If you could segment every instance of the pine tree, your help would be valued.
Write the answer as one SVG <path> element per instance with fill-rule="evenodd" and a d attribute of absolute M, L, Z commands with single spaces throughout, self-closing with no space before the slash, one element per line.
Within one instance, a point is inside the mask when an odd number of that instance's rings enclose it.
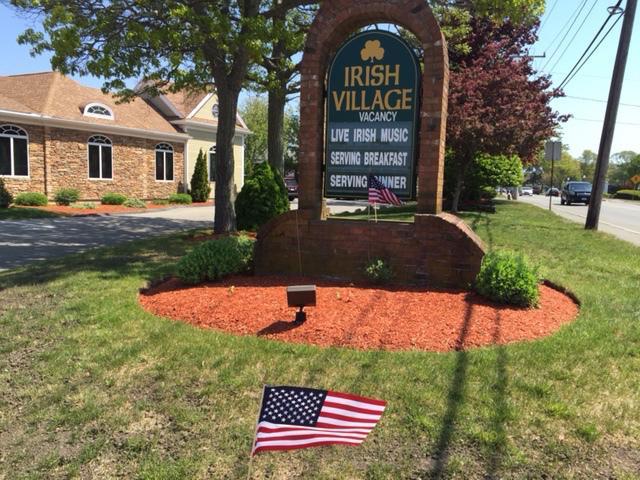
<path fill-rule="evenodd" d="M 206 202 L 209 198 L 211 190 L 206 162 L 206 156 L 201 148 L 198 155 L 193 175 L 191 181 L 191 195 L 193 202 Z"/>

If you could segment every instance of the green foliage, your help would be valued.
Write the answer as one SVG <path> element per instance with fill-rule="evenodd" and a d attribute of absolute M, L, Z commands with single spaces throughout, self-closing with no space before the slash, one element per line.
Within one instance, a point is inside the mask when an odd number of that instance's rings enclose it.
<path fill-rule="evenodd" d="M 135 198 L 128 198 L 123 202 L 123 206 L 130 208 L 147 208 L 147 207 L 146 203 L 142 200 Z"/>
<path fill-rule="evenodd" d="M 191 185 L 191 198 L 193 202 L 206 202 L 209 198 L 211 191 L 207 166 L 206 156 L 201 148 L 196 161 L 196 162 L 190 185 Z M 181 203 L 179 202 L 171 202 L 174 203 Z"/>
<path fill-rule="evenodd" d="M 205 281 L 212 281 L 228 275 L 249 271 L 253 258 L 254 244 L 255 240 L 247 236 L 230 236 L 205 242 L 196 247 L 179 261 L 177 268 L 177 275 L 184 283 L 195 284 Z"/>
<path fill-rule="evenodd" d="M 392 270 L 390 266 L 385 263 L 382 259 L 375 259 L 368 263 L 365 269 L 365 273 L 368 279 L 374 283 L 379 284 L 383 284 L 387 283 L 392 280 L 394 275 Z"/>
<path fill-rule="evenodd" d="M 171 204 L 183 204 L 188 205 L 192 203 L 192 199 L 191 195 L 183 193 L 177 193 L 169 196 L 168 201 Z"/>
<path fill-rule="evenodd" d="M 238 228 L 242 230 L 256 230 L 266 222 L 278 215 L 287 212 L 290 207 L 287 192 L 283 180 L 279 175 L 275 175 L 268 163 L 265 162 L 255 166 L 254 173 L 245 183 L 235 202 Z"/>
<path fill-rule="evenodd" d="M 480 271 L 476 279 L 476 291 L 481 295 L 496 302 L 525 307 L 532 307 L 537 306 L 539 297 L 538 284 L 539 279 L 537 267 L 532 267 L 523 255 L 507 251 L 503 252 L 495 251 L 489 253 L 484 257 Z"/>
<path fill-rule="evenodd" d="M 127 198 L 125 195 L 117 193 L 107 193 L 102 196 L 101 201 L 102 205 L 122 205 L 126 202 Z"/>
<path fill-rule="evenodd" d="M 614 155 L 609 170 L 608 177 L 610 184 L 632 188 L 631 178 L 640 174 L 640 155 L 632 151 L 623 151 Z"/>
<path fill-rule="evenodd" d="M 13 197 L 11 193 L 7 189 L 4 182 L 4 178 L 0 178 L 0 208 L 8 208 L 13 201 Z"/>
<path fill-rule="evenodd" d="M 620 190 L 615 193 L 614 198 L 619 199 L 640 200 L 640 190 Z"/>
<path fill-rule="evenodd" d="M 72 208 L 82 209 L 86 209 L 91 210 L 96 209 L 96 204 L 89 202 L 84 202 L 82 203 L 77 203 L 73 205 L 72 204 Z"/>
<path fill-rule="evenodd" d="M 57 205 L 65 206 L 69 206 L 73 203 L 78 201 L 80 197 L 80 193 L 77 189 L 71 188 L 64 188 L 57 191 L 54 195 L 54 199 Z"/>
<path fill-rule="evenodd" d="M 48 201 L 47 196 L 41 193 L 37 192 L 25 192 L 17 195 L 14 200 L 14 205 L 27 206 L 48 206 Z"/>

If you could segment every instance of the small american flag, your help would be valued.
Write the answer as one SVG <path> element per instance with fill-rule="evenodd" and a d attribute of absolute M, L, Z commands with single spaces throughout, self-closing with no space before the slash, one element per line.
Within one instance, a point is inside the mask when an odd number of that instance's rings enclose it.
<path fill-rule="evenodd" d="M 384 186 L 380 180 L 375 175 L 369 175 L 368 180 L 368 200 L 369 204 L 383 204 L 402 205 L 402 201 L 388 188 Z"/>
<path fill-rule="evenodd" d="M 297 449 L 332 444 L 358 445 L 362 443 L 381 417 L 386 405 L 384 401 L 331 391 L 289 386 L 273 386 L 264 388 L 262 404 L 252 451 L 252 456 L 261 451 Z"/>

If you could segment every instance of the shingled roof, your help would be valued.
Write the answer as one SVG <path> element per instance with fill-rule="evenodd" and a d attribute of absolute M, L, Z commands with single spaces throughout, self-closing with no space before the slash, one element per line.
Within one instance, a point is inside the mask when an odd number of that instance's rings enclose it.
<path fill-rule="evenodd" d="M 131 102 L 118 104 L 112 95 L 105 94 L 99 89 L 84 86 L 58 72 L 44 72 L 40 73 L 6 76 L 0 76 L 0 109 L 24 113 L 34 113 L 57 119 L 79 121 L 91 124 L 122 127 L 175 134 L 180 131 L 175 127 L 153 107 L 142 99 L 136 99 Z M 114 115 L 113 120 L 93 117 L 83 115 L 84 107 L 91 103 L 104 104 L 112 110 Z"/>

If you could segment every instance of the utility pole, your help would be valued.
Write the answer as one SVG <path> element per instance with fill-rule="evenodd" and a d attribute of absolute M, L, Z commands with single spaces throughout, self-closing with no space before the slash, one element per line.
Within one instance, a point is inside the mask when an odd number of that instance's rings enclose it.
<path fill-rule="evenodd" d="M 588 210 L 585 229 L 598 230 L 601 205 L 609 161 L 623 82 L 637 4 L 637 0 L 627 0 L 617 53 L 614 68 L 608 100 L 603 128 L 594 177 L 593 188 Z"/>

